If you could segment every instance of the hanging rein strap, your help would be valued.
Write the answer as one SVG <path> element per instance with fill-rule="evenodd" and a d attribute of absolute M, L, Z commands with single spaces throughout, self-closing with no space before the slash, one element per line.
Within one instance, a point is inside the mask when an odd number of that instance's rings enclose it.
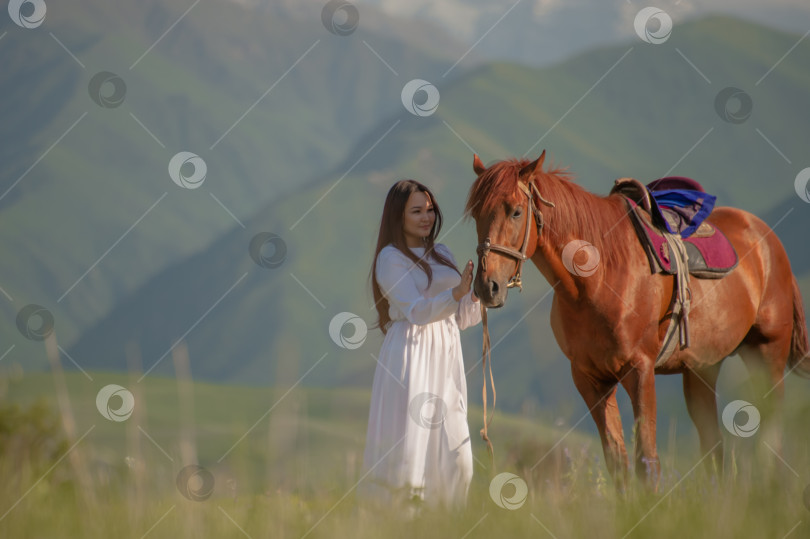
<path fill-rule="evenodd" d="M 488 329 L 487 310 L 483 303 L 479 301 L 480 305 L 483 328 L 483 347 L 482 351 L 483 369 L 483 386 L 482 390 L 483 406 L 483 427 L 480 431 L 481 436 L 487 445 L 487 451 L 490 457 L 490 468 L 494 475 L 494 448 L 487 434 L 487 429 L 492 419 L 491 415 L 488 423 L 487 418 L 487 391 L 486 376 L 487 364 L 489 364 L 490 382 L 493 394 L 493 414 L 496 400 L 496 395 L 491 365 L 491 343 Z"/>
<path fill-rule="evenodd" d="M 487 421 L 487 386 L 486 379 L 487 365 L 489 369 L 490 384 L 493 394 L 493 415 L 496 401 L 496 394 L 491 364 L 491 346 L 486 307 L 481 303 L 481 314 L 483 329 L 482 363 L 483 381 L 482 395 L 483 405 L 483 427 L 480 431 L 482 439 L 486 442 L 493 476 L 495 471 L 494 462 L 494 449 L 487 433 L 492 417 Z M 528 258 L 526 254 L 528 246 L 530 233 L 530 220 L 527 214 L 523 243 L 520 251 L 504 245 L 492 244 L 488 236 L 485 241 L 477 246 L 477 251 L 480 258 L 479 265 L 483 272 L 487 270 L 487 256 L 490 252 L 494 251 L 516 259 L 517 263 L 516 271 L 507 283 L 507 288 L 517 287 L 522 291 L 521 273 L 523 264 Z M 518 186 L 528 199 L 528 208 L 534 215 L 538 238 L 544 225 L 543 215 L 535 203 L 532 194 L 536 195 L 541 202 L 550 207 L 555 207 L 554 203 L 547 200 L 542 196 L 533 182 L 528 185 L 519 181 Z"/>

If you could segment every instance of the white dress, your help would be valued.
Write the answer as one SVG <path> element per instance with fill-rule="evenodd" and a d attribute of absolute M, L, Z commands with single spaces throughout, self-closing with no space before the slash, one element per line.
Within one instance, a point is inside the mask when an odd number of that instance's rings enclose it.
<path fill-rule="evenodd" d="M 473 471 L 471 443 L 467 419 L 467 387 L 459 331 L 481 322 L 480 303 L 472 301 L 471 291 L 456 302 L 451 289 L 460 283 L 460 274 L 430 258 L 433 275 L 430 288 L 425 272 L 392 245 L 387 245 L 378 255 L 376 273 L 378 282 L 389 303 L 390 324 L 381 348 L 374 377 L 364 460 L 364 477 L 359 494 L 387 505 L 416 496 L 430 506 L 460 507 L 465 503 Z M 437 243 L 435 248 L 456 264 L 448 248 Z M 424 248 L 410 248 L 419 257 L 424 256 Z"/>

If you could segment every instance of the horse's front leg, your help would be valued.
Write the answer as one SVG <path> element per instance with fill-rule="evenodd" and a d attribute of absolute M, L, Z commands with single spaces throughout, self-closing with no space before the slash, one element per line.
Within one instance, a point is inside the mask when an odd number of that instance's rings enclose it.
<path fill-rule="evenodd" d="M 598 429 L 608 470 L 614 481 L 618 492 L 624 492 L 626 488 L 628 465 L 628 457 L 624 441 L 621 419 L 616 399 L 617 384 L 606 383 L 595 380 L 572 366 L 573 381 L 589 409 Z"/>
<path fill-rule="evenodd" d="M 653 360 L 644 358 L 630 363 L 630 371 L 622 375 L 621 382 L 631 399 L 635 421 L 635 467 L 637 476 L 644 479 L 647 486 L 657 492 L 660 476 L 660 464 L 657 453 L 656 442 L 656 398 Z"/>

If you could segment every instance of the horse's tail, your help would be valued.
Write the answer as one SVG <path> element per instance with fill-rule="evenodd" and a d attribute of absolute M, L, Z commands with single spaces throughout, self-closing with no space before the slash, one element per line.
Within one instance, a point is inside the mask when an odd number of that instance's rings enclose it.
<path fill-rule="evenodd" d="M 810 378 L 810 345 L 808 345 L 808 335 L 802 299 L 800 291 L 795 276 L 793 276 L 793 330 L 792 334 L 790 354 L 788 362 L 789 370 L 796 373 L 803 378 Z"/>

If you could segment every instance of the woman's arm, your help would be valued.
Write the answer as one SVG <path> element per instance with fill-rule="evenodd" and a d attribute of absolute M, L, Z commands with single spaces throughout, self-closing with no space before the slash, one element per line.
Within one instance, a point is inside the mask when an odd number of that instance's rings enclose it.
<path fill-rule="evenodd" d="M 463 330 L 478 324 L 482 322 L 481 313 L 481 305 L 479 300 L 474 297 L 474 291 L 471 291 L 463 297 L 459 303 L 456 315 L 456 319 L 459 329 Z"/>
<path fill-rule="evenodd" d="M 394 306 L 400 310 L 409 322 L 419 325 L 426 324 L 444 319 L 456 313 L 459 304 L 453 296 L 453 289 L 448 289 L 431 298 L 424 297 L 417 287 L 413 276 L 413 272 L 423 271 L 405 257 L 395 251 L 387 250 L 380 253 L 380 258 L 377 265 L 377 280 L 390 305 Z"/>

